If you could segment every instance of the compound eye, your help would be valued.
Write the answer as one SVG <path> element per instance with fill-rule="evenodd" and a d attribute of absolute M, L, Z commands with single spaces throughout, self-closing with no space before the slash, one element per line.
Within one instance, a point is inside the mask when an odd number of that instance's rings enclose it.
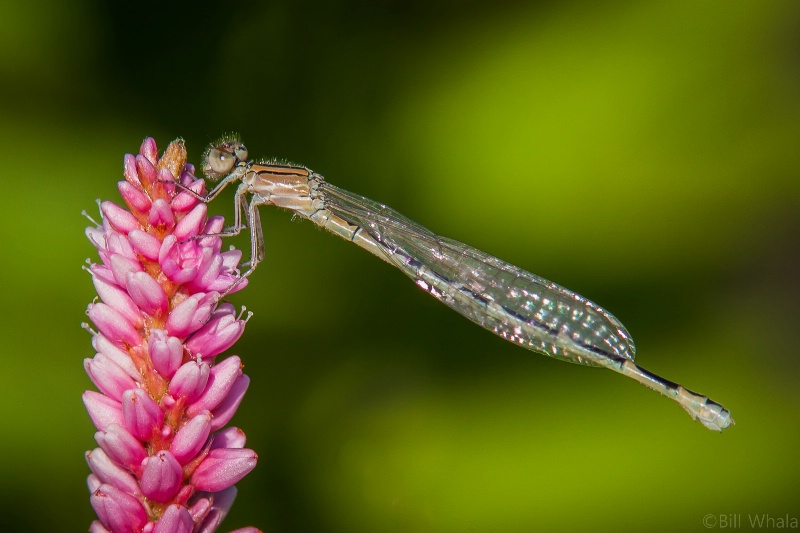
<path fill-rule="evenodd" d="M 248 157 L 248 151 L 246 147 L 241 143 L 237 143 L 233 145 L 233 152 L 236 157 L 239 161 L 246 161 Z"/>
<path fill-rule="evenodd" d="M 216 174 L 223 175 L 230 173 L 236 162 L 236 157 L 233 153 L 216 148 L 212 148 L 208 153 L 207 158 L 207 167 Z"/>

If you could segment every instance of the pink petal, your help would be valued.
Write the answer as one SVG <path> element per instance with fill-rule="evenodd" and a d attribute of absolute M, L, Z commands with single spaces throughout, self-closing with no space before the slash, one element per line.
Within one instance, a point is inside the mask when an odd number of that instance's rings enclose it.
<path fill-rule="evenodd" d="M 158 238 L 144 231 L 138 229 L 134 229 L 128 234 L 128 238 L 133 248 L 140 254 L 147 259 L 153 261 L 157 260 L 161 244 Z"/>
<path fill-rule="evenodd" d="M 89 304 L 87 314 L 103 335 L 113 341 L 120 341 L 128 343 L 130 345 L 139 345 L 142 341 L 141 337 L 133 325 L 124 316 L 114 309 L 103 303 Z"/>
<path fill-rule="evenodd" d="M 123 349 L 119 346 L 113 343 L 103 335 L 98 333 L 92 337 L 92 345 L 98 353 L 101 353 L 112 360 L 124 370 L 130 377 L 136 381 L 141 381 L 141 375 L 135 366 L 128 352 Z"/>
<path fill-rule="evenodd" d="M 167 195 L 171 198 L 175 195 L 175 178 L 172 174 L 170 170 L 166 168 L 161 168 L 158 173 L 158 178 Z"/>
<path fill-rule="evenodd" d="M 195 207 L 178 222 L 174 229 L 173 233 L 179 241 L 185 241 L 198 235 L 205 224 L 205 219 L 207 211 L 207 207 L 205 203 L 198 203 Z"/>
<path fill-rule="evenodd" d="M 211 449 L 222 448 L 243 448 L 246 442 L 246 435 L 241 429 L 234 427 L 228 427 L 214 434 Z"/>
<path fill-rule="evenodd" d="M 93 423 L 98 430 L 103 431 L 111 424 L 122 424 L 123 420 L 122 407 L 121 403 L 100 393 L 92 391 L 87 391 L 82 395 L 83 402 Z"/>
<path fill-rule="evenodd" d="M 169 204 L 164 199 L 156 199 L 153 203 L 148 215 L 148 222 L 153 226 L 163 228 L 167 231 L 170 231 L 175 225 L 175 217 Z"/>
<path fill-rule="evenodd" d="M 100 521 L 96 520 L 90 524 L 89 533 L 114 533 L 110 530 L 105 528 Z"/>
<path fill-rule="evenodd" d="M 89 270 L 92 276 L 99 278 L 108 283 L 114 284 L 118 284 L 110 268 L 104 265 L 93 264 L 89 266 Z"/>
<path fill-rule="evenodd" d="M 92 473 L 87 476 L 87 485 L 89 489 L 90 493 L 96 491 L 102 484 L 98 477 Z"/>
<path fill-rule="evenodd" d="M 216 531 L 228 513 L 233 504 L 237 494 L 237 487 L 230 487 L 214 494 L 211 499 L 211 508 L 208 510 L 207 515 L 198 529 L 196 533 L 212 533 Z"/>
<path fill-rule="evenodd" d="M 153 533 L 192 533 L 195 525 L 192 517 L 187 508 L 181 505 L 173 504 L 168 507 L 156 524 Z"/>
<path fill-rule="evenodd" d="M 144 464 L 141 477 L 141 489 L 145 496 L 154 501 L 164 503 L 170 501 L 180 488 L 182 477 L 182 467 L 170 452 L 162 450 L 158 452 L 153 456 L 149 457 Z"/>
<path fill-rule="evenodd" d="M 211 430 L 211 412 L 204 411 L 189 420 L 176 434 L 170 446 L 170 451 L 180 464 L 185 465 L 195 457 L 205 445 Z"/>
<path fill-rule="evenodd" d="M 109 358 L 98 352 L 93 359 L 84 359 L 84 366 L 85 370 L 92 381 L 98 388 L 103 393 L 116 400 L 121 400 L 124 392 L 128 390 L 136 388 L 136 382 L 118 365 Z"/>
<path fill-rule="evenodd" d="M 157 171 L 154 166 L 157 161 L 157 156 L 155 159 L 141 154 L 136 156 L 136 165 L 139 178 L 145 188 L 152 189 L 157 183 Z"/>
<path fill-rule="evenodd" d="M 176 237 L 173 235 L 168 235 L 164 239 L 159 252 L 159 256 L 158 260 L 163 272 L 168 278 L 176 283 L 184 283 L 193 279 L 196 274 L 196 267 L 182 258 L 180 252 L 181 248 L 178 244 Z M 189 266 L 184 266 L 185 262 Z"/>
<path fill-rule="evenodd" d="M 190 284 L 193 289 L 204 291 L 215 282 L 219 275 L 223 265 L 223 260 L 220 254 L 215 253 L 212 249 L 205 248 L 202 253 L 200 262 L 197 267 L 197 274 Z"/>
<path fill-rule="evenodd" d="M 195 196 L 182 190 L 172 199 L 171 206 L 175 213 L 186 212 L 193 208 L 195 204 L 199 201 Z M 205 181 L 199 179 L 195 180 L 191 175 L 184 172 L 181 176 L 181 183 L 197 194 L 201 196 L 205 194 Z"/>
<path fill-rule="evenodd" d="M 220 216 L 213 216 L 208 219 L 206 225 L 202 232 L 203 234 L 208 235 L 212 235 L 217 234 L 222 232 L 224 228 L 224 217 Z"/>
<path fill-rule="evenodd" d="M 176 337 L 172 337 L 167 334 L 166 330 L 156 329 L 151 329 L 148 344 L 148 348 L 151 360 L 155 368 L 161 376 L 170 380 L 181 365 L 183 354 L 183 346 L 180 340 Z"/>
<path fill-rule="evenodd" d="M 133 326 L 139 328 L 142 324 L 142 317 L 139 308 L 127 292 L 115 284 L 109 283 L 101 278 L 93 277 L 93 283 L 102 301 L 113 308 L 125 317 Z"/>
<path fill-rule="evenodd" d="M 130 212 L 110 201 L 101 202 L 101 211 L 105 219 L 110 223 L 113 228 L 123 234 L 127 234 L 131 230 L 140 228 L 138 220 Z"/>
<path fill-rule="evenodd" d="M 250 383 L 250 378 L 246 375 L 241 375 L 235 382 L 233 386 L 222 402 L 213 410 L 212 430 L 217 430 L 227 424 L 234 415 L 244 396 Z"/>
<path fill-rule="evenodd" d="M 223 259 L 223 268 L 228 271 L 234 271 L 237 269 L 242 257 L 242 251 L 238 249 L 234 249 L 232 250 L 228 250 L 220 254 Z"/>
<path fill-rule="evenodd" d="M 143 268 L 138 259 L 134 259 L 118 254 L 110 254 L 110 267 L 117 284 L 120 286 L 125 286 L 128 274 L 144 271 Z"/>
<path fill-rule="evenodd" d="M 143 311 L 152 317 L 158 314 L 166 314 L 168 307 L 168 298 L 165 292 L 159 283 L 148 274 L 144 272 L 128 272 L 126 279 L 126 287 L 131 299 L 131 303 L 139 307 Z"/>
<path fill-rule="evenodd" d="M 197 524 L 202 522 L 211 510 L 212 503 L 209 497 L 199 498 L 189 507 L 189 511 L 195 523 Z"/>
<path fill-rule="evenodd" d="M 135 478 L 124 468 L 109 458 L 107 454 L 99 447 L 93 450 L 86 452 L 85 456 L 88 465 L 97 478 L 105 484 L 109 484 L 129 494 L 137 496 L 141 494 L 139 486 Z"/>
<path fill-rule="evenodd" d="M 241 361 L 238 356 L 231 356 L 211 368 L 209 379 L 206 388 L 201 396 L 194 402 L 188 406 L 186 412 L 188 416 L 194 416 L 205 410 L 212 410 L 217 407 L 227 395 L 233 386 L 235 382 L 242 374 L 242 366 Z"/>
<path fill-rule="evenodd" d="M 213 357 L 230 348 L 241 336 L 244 330 L 245 322 L 236 318 L 234 307 L 226 302 L 219 306 L 208 322 L 187 341 L 186 346 L 190 353 L 201 354 L 205 357 Z"/>
<path fill-rule="evenodd" d="M 232 449 L 223 448 L 211 450 L 192 475 L 192 482 L 198 490 L 216 492 L 231 487 L 256 467 L 258 456 L 254 451 L 249 449 Z"/>
<path fill-rule="evenodd" d="M 127 206 L 133 211 L 143 213 L 148 211 L 152 203 L 148 196 L 141 191 L 142 190 L 126 181 L 120 181 L 118 184 L 118 189 Z"/>
<path fill-rule="evenodd" d="M 163 423 L 164 413 L 152 398 L 144 391 L 140 389 L 133 389 L 125 392 L 122 397 L 123 425 L 129 432 L 137 438 L 143 441 L 147 441 L 152 437 L 154 433 L 160 430 Z"/>
<path fill-rule="evenodd" d="M 183 397 L 186 404 L 193 402 L 202 394 L 207 385 L 210 373 L 210 368 L 208 364 L 204 362 L 190 361 L 181 366 L 175 374 L 169 386 L 169 394 L 176 398 Z"/>
<path fill-rule="evenodd" d="M 129 241 L 127 236 L 109 229 L 106 232 L 105 240 L 109 254 L 117 254 L 132 260 L 134 261 L 138 261 L 135 253 Z"/>
<path fill-rule="evenodd" d="M 218 297 L 218 293 L 198 293 L 189 297 L 171 311 L 165 325 L 166 329 L 171 336 L 184 337 L 198 330 L 210 317 Z"/>
<path fill-rule="evenodd" d="M 142 443 L 127 431 L 122 425 L 116 424 L 109 424 L 105 431 L 100 431 L 95 434 L 95 439 L 103 450 L 112 460 L 130 470 L 136 472 L 147 454 Z"/>
<path fill-rule="evenodd" d="M 138 533 L 147 521 L 147 515 L 143 506 L 136 498 L 108 484 L 104 484 L 93 493 L 90 499 L 91 504 L 104 526 L 115 533 Z"/>
<path fill-rule="evenodd" d="M 141 189 L 142 185 L 140 181 L 138 176 L 138 172 L 136 168 L 136 158 L 131 154 L 125 154 L 123 164 L 124 176 L 128 183 L 136 187 Z"/>
<path fill-rule="evenodd" d="M 105 237 L 105 233 L 102 228 L 88 227 L 85 230 L 85 234 L 91 243 L 99 250 L 104 251 L 106 248 Z"/>
<path fill-rule="evenodd" d="M 158 151 L 156 141 L 152 137 L 148 137 L 144 139 L 140 148 L 140 154 L 148 160 L 152 165 L 156 165 L 158 161 Z"/>

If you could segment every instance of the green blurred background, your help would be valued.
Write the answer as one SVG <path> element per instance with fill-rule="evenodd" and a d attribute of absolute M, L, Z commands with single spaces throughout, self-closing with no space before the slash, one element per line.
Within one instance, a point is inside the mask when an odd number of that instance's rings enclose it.
<path fill-rule="evenodd" d="M 701 427 L 673 403 L 611 372 L 571 365 L 521 350 L 480 329 L 415 288 L 404 276 L 361 250 L 276 210 L 263 209 L 268 258 L 233 302 L 256 312 L 235 351 L 245 362 L 252 385 L 234 423 L 245 430 L 261 462 L 244 481 L 224 530 L 251 524 L 270 532 L 354 532 L 699 531 L 731 524 L 729 515 L 739 515 L 742 530 L 753 516 L 800 518 L 800 401 L 797 338 L 800 211 L 800 3 L 764 0 L 548 1 L 202 2 L 4 2 L 0 3 L 0 130 L 3 184 L 0 207 L 3 226 L 2 405 L 0 524 L 1 531 L 85 531 L 92 518 L 82 453 L 96 444 L 79 396 L 90 385 L 81 360 L 93 355 L 88 334 L 79 327 L 94 290 L 82 262 L 97 255 L 84 236 L 83 209 L 96 214 L 95 198 L 116 200 L 123 156 L 152 135 L 162 149 L 178 135 L 186 139 L 191 161 L 199 163 L 204 146 L 225 131 L 239 131 L 254 157 L 284 157 L 310 166 L 338 185 L 391 205 L 415 220 L 576 290 L 611 310 L 636 338 L 640 364 L 726 405 L 738 424 L 720 436 Z M 230 217 L 230 193 L 213 206 Z"/>

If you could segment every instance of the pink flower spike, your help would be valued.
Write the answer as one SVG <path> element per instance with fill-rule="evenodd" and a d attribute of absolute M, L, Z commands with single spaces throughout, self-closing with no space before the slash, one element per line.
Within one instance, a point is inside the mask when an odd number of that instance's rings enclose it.
<path fill-rule="evenodd" d="M 211 413 L 207 411 L 203 411 L 191 419 L 177 432 L 170 446 L 170 451 L 180 464 L 185 465 L 198 454 L 205 444 L 211 431 Z"/>
<path fill-rule="evenodd" d="M 107 426 L 106 431 L 98 431 L 95 435 L 95 439 L 106 454 L 115 462 L 134 472 L 138 471 L 140 465 L 147 455 L 146 451 L 139 440 L 134 437 L 121 425 L 114 423 Z"/>
<path fill-rule="evenodd" d="M 210 368 L 208 364 L 204 362 L 190 361 L 181 366 L 175 374 L 169 386 L 169 394 L 176 398 L 183 397 L 186 404 L 193 402 L 202 394 L 207 385 L 210 373 Z"/>
<path fill-rule="evenodd" d="M 195 525 L 191 515 L 186 507 L 174 504 L 168 507 L 156 524 L 153 533 L 192 533 Z"/>
<path fill-rule="evenodd" d="M 244 330 L 245 322 L 236 318 L 235 310 L 231 304 L 226 303 L 219 306 L 205 325 L 190 338 L 186 345 L 190 352 L 194 354 L 201 354 L 205 357 L 213 357 L 223 352 L 232 346 L 240 337 Z"/>
<path fill-rule="evenodd" d="M 244 449 L 245 437 L 241 430 L 221 428 L 234 413 L 249 383 L 238 356 L 214 364 L 215 356 L 227 349 L 241 334 L 246 321 L 239 320 L 232 305 L 220 302 L 220 292 L 246 287 L 246 280 L 239 280 L 241 251 L 222 251 L 222 237 L 204 234 L 225 229 L 223 217 L 207 218 L 207 205 L 197 197 L 206 193 L 205 181 L 194 176 L 194 166 L 188 163 L 185 146 L 180 138 L 169 145 L 160 159 L 154 139 L 144 138 L 138 155 L 126 155 L 123 162 L 124 180 L 117 184 L 124 203 L 102 202 L 102 223 L 85 231 L 101 260 L 88 266 L 98 297 L 85 310 L 94 325 L 92 344 L 97 353 L 85 362 L 85 370 L 100 392 L 87 391 L 82 399 L 96 429 L 95 438 L 99 446 L 85 455 L 91 472 L 86 481 L 98 519 L 89 526 L 93 533 L 215 533 L 233 502 L 236 491 L 231 485 L 252 469 L 257 459 L 254 452 Z M 196 472 L 200 487 L 191 479 Z"/>
<path fill-rule="evenodd" d="M 234 427 L 229 427 L 214 434 L 211 449 L 222 448 L 244 448 L 246 441 L 246 437 L 244 433 L 241 429 Z"/>
<path fill-rule="evenodd" d="M 200 490 L 215 492 L 231 487 L 251 471 L 256 465 L 258 457 L 254 451 L 249 449 L 234 449 L 223 448 L 211 450 L 192 475 L 192 483 Z"/>
<path fill-rule="evenodd" d="M 170 335 L 180 337 L 185 337 L 196 331 L 202 327 L 211 315 L 214 306 L 218 297 L 218 293 L 197 293 L 188 298 L 172 310 L 165 326 Z"/>
<path fill-rule="evenodd" d="M 148 221 L 152 226 L 160 228 L 166 231 L 171 231 L 175 225 L 175 217 L 168 203 L 162 199 L 156 199 L 153 203 L 148 216 Z"/>
<path fill-rule="evenodd" d="M 162 315 L 166 314 L 168 307 L 168 301 L 166 293 L 159 283 L 148 274 L 144 272 L 128 272 L 126 279 L 126 287 L 131 299 L 131 302 L 138 306 L 141 310 L 151 316 Z"/>
<path fill-rule="evenodd" d="M 163 423 L 164 414 L 158 405 L 146 392 L 140 389 L 134 389 L 125 392 L 122 397 L 122 404 L 124 427 L 140 440 L 147 441 L 156 433 L 160 430 Z"/>
<path fill-rule="evenodd" d="M 250 380 L 247 375 L 241 375 L 235 382 L 233 386 L 225 398 L 213 411 L 212 430 L 216 431 L 229 422 L 234 415 L 244 396 L 249 386 Z"/>
<path fill-rule="evenodd" d="M 150 357 L 154 367 L 162 377 L 168 379 L 172 378 L 180 366 L 182 361 L 184 348 L 179 338 L 169 336 L 165 330 L 157 329 L 152 329 L 150 332 L 151 336 L 148 342 L 148 346 Z"/>
<path fill-rule="evenodd" d="M 206 203 L 199 203 L 187 214 L 176 225 L 172 234 L 180 241 L 185 241 L 198 235 L 205 224 L 207 209 Z"/>
<path fill-rule="evenodd" d="M 101 202 L 101 211 L 105 219 L 110 223 L 113 228 L 121 233 L 126 234 L 131 230 L 140 228 L 138 221 L 130 212 L 110 201 Z"/>
<path fill-rule="evenodd" d="M 111 424 L 123 424 L 122 406 L 120 402 L 99 393 L 92 391 L 87 391 L 82 396 L 83 402 L 93 423 L 98 430 L 103 431 Z"/>
<path fill-rule="evenodd" d="M 84 367 L 87 374 L 95 385 L 106 395 L 116 400 L 121 400 L 124 392 L 135 388 L 136 384 L 126 372 L 109 358 L 98 352 L 92 360 L 88 358 L 84 360 Z"/>
<path fill-rule="evenodd" d="M 132 210 L 140 213 L 147 212 L 152 204 L 151 200 L 141 190 L 141 189 L 125 181 L 120 181 L 118 184 L 118 188 L 121 195 L 127 206 Z"/>
<path fill-rule="evenodd" d="M 129 232 L 128 237 L 131 245 L 135 250 L 138 253 L 150 261 L 157 261 L 159 252 L 162 243 L 154 236 L 144 231 L 136 229 Z"/>
<path fill-rule="evenodd" d="M 187 415 L 192 417 L 205 410 L 212 410 L 217 407 L 227 395 L 233 386 L 237 378 L 242 375 L 242 366 L 241 361 L 238 356 L 231 356 L 211 368 L 208 384 L 202 395 L 196 401 L 189 405 L 186 411 Z"/>
<path fill-rule="evenodd" d="M 141 479 L 141 488 L 144 495 L 151 500 L 161 503 L 169 502 L 180 488 L 182 477 L 182 467 L 170 452 L 161 450 L 144 461 Z"/>
<path fill-rule="evenodd" d="M 141 503 L 134 497 L 108 484 L 103 484 L 91 496 L 91 503 L 101 522 L 104 526 L 115 533 L 139 532 L 147 521 L 147 514 Z"/>
<path fill-rule="evenodd" d="M 97 478 L 105 484 L 109 484 L 132 495 L 137 496 L 141 494 L 139 486 L 136 480 L 132 474 L 109 458 L 107 454 L 99 447 L 91 451 L 85 453 L 85 457 L 88 465 Z"/>
<path fill-rule="evenodd" d="M 97 326 L 101 333 L 113 341 L 120 341 L 125 342 L 130 345 L 138 345 L 142 341 L 141 337 L 132 324 L 124 316 L 114 309 L 103 303 L 89 304 L 87 314 L 94 324 Z"/>

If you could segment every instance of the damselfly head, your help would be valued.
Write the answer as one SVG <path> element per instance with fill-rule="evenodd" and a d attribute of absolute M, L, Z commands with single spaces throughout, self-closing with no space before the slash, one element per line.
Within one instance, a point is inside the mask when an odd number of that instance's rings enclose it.
<path fill-rule="evenodd" d="M 236 166 L 241 162 L 247 160 L 248 152 L 244 144 L 237 139 L 229 139 L 214 144 L 209 147 L 204 155 L 203 167 L 203 171 L 207 178 L 214 180 L 220 179 L 231 173 Z"/>

